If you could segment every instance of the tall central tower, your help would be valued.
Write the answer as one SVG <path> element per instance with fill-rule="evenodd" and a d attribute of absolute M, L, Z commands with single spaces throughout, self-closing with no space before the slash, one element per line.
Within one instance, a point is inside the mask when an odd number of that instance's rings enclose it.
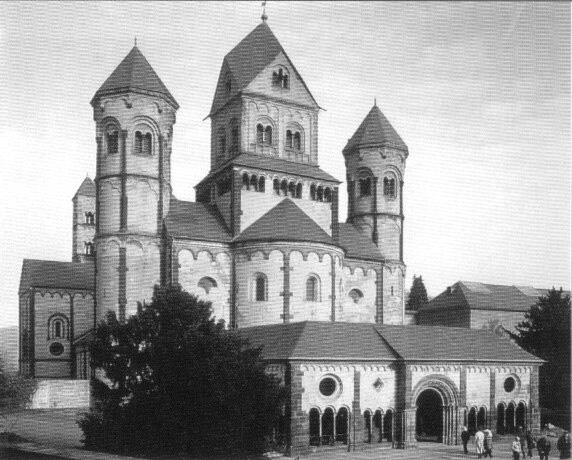
<path fill-rule="evenodd" d="M 168 211 L 171 193 L 170 164 L 173 125 L 178 104 L 137 47 L 135 46 L 98 90 L 91 101 L 96 125 L 97 158 L 96 185 L 96 224 L 95 241 L 96 263 L 96 320 L 100 320 L 107 310 L 115 311 L 121 321 L 136 311 L 137 302 L 151 299 L 154 285 L 161 282 L 161 235 L 163 218 Z"/>

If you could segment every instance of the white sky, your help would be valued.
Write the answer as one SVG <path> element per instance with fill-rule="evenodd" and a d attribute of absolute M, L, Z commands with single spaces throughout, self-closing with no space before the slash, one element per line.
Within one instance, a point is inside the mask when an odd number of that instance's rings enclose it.
<path fill-rule="evenodd" d="M 431 296 L 458 280 L 543 287 L 570 287 L 571 266 L 570 43 L 570 3 L 494 3 L 268 2 L 269 24 L 323 109 L 319 123 L 319 155 L 321 168 L 345 181 L 342 148 L 373 105 L 373 97 L 411 150 L 405 173 L 405 261 L 408 265 L 407 288 L 413 274 L 422 275 Z M 95 177 L 95 132 L 89 100 L 131 48 L 137 35 L 139 47 L 181 106 L 174 132 L 173 185 L 177 198 L 194 200 L 194 185 L 208 173 L 210 121 L 201 121 L 208 114 L 223 56 L 260 22 L 260 2 L 135 3 L 97 2 L 1 3 L 0 19 L 0 326 L 17 325 L 17 290 L 23 257 L 71 261 L 72 197 L 86 174 Z M 345 219 L 347 208 L 345 183 L 341 189 L 341 216 Z"/>

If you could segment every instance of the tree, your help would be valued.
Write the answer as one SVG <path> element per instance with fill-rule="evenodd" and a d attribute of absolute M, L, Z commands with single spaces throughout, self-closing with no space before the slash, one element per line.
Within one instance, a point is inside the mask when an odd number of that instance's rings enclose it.
<path fill-rule="evenodd" d="M 36 382 L 34 379 L 25 377 L 17 373 L 11 373 L 3 370 L 2 362 L 0 360 L 0 413 L 6 413 L 11 411 L 25 408 L 30 401 L 36 388 Z"/>
<path fill-rule="evenodd" d="M 414 275 L 411 289 L 409 297 L 406 308 L 413 311 L 418 311 L 422 307 L 428 303 L 428 298 L 426 289 L 421 276 L 417 277 Z"/>
<path fill-rule="evenodd" d="M 264 440 L 278 420 L 283 401 L 283 390 L 276 379 L 266 374 L 260 349 L 253 349 L 235 332 L 226 330 L 222 322 L 215 322 L 211 317 L 210 303 L 203 302 L 177 287 L 156 288 L 151 304 L 139 305 L 138 313 L 121 324 L 113 313 L 98 325 L 91 348 L 92 365 L 104 372 L 108 382 L 95 381 L 94 390 L 98 403 L 79 423 L 84 433 L 85 447 L 118 452 L 186 452 L 197 455 L 262 452 Z"/>
<path fill-rule="evenodd" d="M 566 415 L 565 424 L 569 426 L 570 420 L 570 362 L 571 354 L 570 325 L 570 296 L 563 293 L 562 289 L 558 290 L 553 288 L 545 296 L 541 296 L 536 303 L 525 315 L 525 320 L 516 327 L 516 333 L 509 332 L 510 336 L 523 348 L 533 354 L 547 361 L 540 369 L 540 406 L 560 411 Z"/>

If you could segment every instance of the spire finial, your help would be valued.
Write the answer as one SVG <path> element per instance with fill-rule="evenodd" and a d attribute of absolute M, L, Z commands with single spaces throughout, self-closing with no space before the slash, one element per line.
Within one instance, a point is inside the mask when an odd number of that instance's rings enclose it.
<path fill-rule="evenodd" d="M 134 40 L 134 46 L 137 47 L 137 38 L 135 35 Z"/>
<path fill-rule="evenodd" d="M 261 18 L 263 22 L 267 22 L 265 21 L 269 18 L 268 17 L 265 10 L 266 4 L 266 0 L 262 1 L 262 14 Z"/>
<path fill-rule="evenodd" d="M 377 101 L 375 96 L 374 98 L 374 107 L 378 106 L 377 105 Z"/>

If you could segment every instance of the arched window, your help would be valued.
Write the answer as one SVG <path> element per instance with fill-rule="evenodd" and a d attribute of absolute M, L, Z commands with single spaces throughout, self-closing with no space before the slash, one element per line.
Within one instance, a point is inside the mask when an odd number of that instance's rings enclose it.
<path fill-rule="evenodd" d="M 47 340 L 60 339 L 68 339 L 68 321 L 66 316 L 57 312 L 48 319 L 48 333 Z"/>
<path fill-rule="evenodd" d="M 293 138 L 293 148 L 298 151 L 301 150 L 301 135 L 299 132 L 295 132 Z"/>
<path fill-rule="evenodd" d="M 277 69 L 279 70 L 273 72 L 272 77 L 272 86 L 280 88 L 287 89 L 289 88 L 289 78 L 287 72 L 281 68 Z"/>
<path fill-rule="evenodd" d="M 286 135 L 286 147 L 288 148 L 292 148 L 293 146 L 293 139 L 292 132 L 291 130 L 287 130 Z"/>
<path fill-rule="evenodd" d="M 265 192 L 265 178 L 264 176 L 260 176 L 258 183 L 258 191 L 261 192 Z"/>
<path fill-rule="evenodd" d="M 89 242 L 85 242 L 84 245 L 84 251 L 85 255 L 89 256 L 93 256 L 94 251 L 93 248 L 93 243 Z"/>
<path fill-rule="evenodd" d="M 306 301 L 316 302 L 319 301 L 319 282 L 316 276 L 312 275 L 306 281 Z"/>
<path fill-rule="evenodd" d="M 324 201 L 327 202 L 331 202 L 332 200 L 332 193 L 330 188 L 325 188 L 324 193 Z"/>
<path fill-rule="evenodd" d="M 364 296 L 362 292 L 358 289 L 352 289 L 348 294 L 348 296 L 352 299 L 354 303 L 359 303 L 359 302 Z"/>
<path fill-rule="evenodd" d="M 296 198 L 302 198 L 302 183 L 298 183 L 296 187 Z"/>
<path fill-rule="evenodd" d="M 310 196 L 311 200 L 316 200 L 316 187 L 313 183 L 310 188 Z"/>
<path fill-rule="evenodd" d="M 367 178 L 363 178 L 359 180 L 359 195 L 362 196 L 370 196 L 371 194 L 371 179 L 372 178 L 368 177 Z"/>
<path fill-rule="evenodd" d="M 118 153 L 118 130 L 113 127 L 108 127 L 105 137 L 106 145 L 108 154 L 114 154 Z"/>
<path fill-rule="evenodd" d="M 284 178 L 281 183 L 281 193 L 283 196 L 287 196 L 288 192 L 288 184 L 286 180 Z"/>
<path fill-rule="evenodd" d="M 242 176 L 242 190 L 249 190 L 249 183 L 250 185 L 249 177 L 247 173 L 244 173 Z"/>
<path fill-rule="evenodd" d="M 273 186 L 274 194 L 279 195 L 280 193 L 280 183 L 278 179 L 274 179 L 273 182 Z"/>
<path fill-rule="evenodd" d="M 207 295 L 209 294 L 209 293 L 212 289 L 217 287 L 217 283 L 216 282 L 213 278 L 207 277 L 202 277 L 197 284 L 199 288 L 200 287 L 204 289 Z"/>
<path fill-rule="evenodd" d="M 317 198 L 316 196 L 317 201 L 323 201 L 323 187 L 321 186 L 320 185 L 317 189 Z"/>
<path fill-rule="evenodd" d="M 139 154 L 141 154 L 143 149 L 143 136 L 141 132 L 136 130 L 135 135 L 134 153 Z"/>
<path fill-rule="evenodd" d="M 85 223 L 89 225 L 94 225 L 94 214 L 91 212 L 86 212 L 85 215 Z"/>
<path fill-rule="evenodd" d="M 143 147 L 142 154 L 147 155 L 151 155 L 152 153 L 152 134 L 150 133 L 146 133 L 143 138 Z"/>
<path fill-rule="evenodd" d="M 226 135 L 224 129 L 222 129 L 222 128 L 218 130 L 218 153 L 220 158 L 224 158 L 226 151 Z"/>
<path fill-rule="evenodd" d="M 258 191 L 258 179 L 256 175 L 252 175 L 250 179 L 250 189 L 253 191 Z"/>
<path fill-rule="evenodd" d="M 255 278 L 254 295 L 254 301 L 267 301 L 267 279 L 265 275 L 261 273 L 257 273 Z"/>
<path fill-rule="evenodd" d="M 258 124 L 257 127 L 257 143 L 259 144 L 263 144 L 264 142 L 264 128 L 262 124 Z"/>
<path fill-rule="evenodd" d="M 288 192 L 290 197 L 294 198 L 296 195 L 296 186 L 294 182 L 290 182 L 288 186 Z"/>
<path fill-rule="evenodd" d="M 383 180 L 384 196 L 385 196 L 389 198 L 395 198 L 396 194 L 396 183 L 395 178 L 390 177 L 386 176 Z"/>
<path fill-rule="evenodd" d="M 265 127 L 264 132 L 264 141 L 263 143 L 267 145 L 271 145 L 272 143 L 272 127 L 269 125 Z"/>

